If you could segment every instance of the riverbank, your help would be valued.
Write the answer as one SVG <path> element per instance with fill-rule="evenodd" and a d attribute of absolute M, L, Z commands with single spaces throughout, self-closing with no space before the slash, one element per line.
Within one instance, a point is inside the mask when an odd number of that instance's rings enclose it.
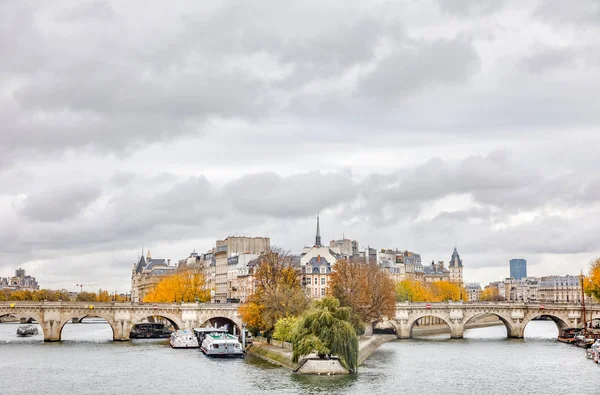
<path fill-rule="evenodd" d="M 343 368 L 337 359 L 333 358 L 329 360 L 320 359 L 315 355 L 309 355 L 301 359 L 298 364 L 292 363 L 292 352 L 289 348 L 285 348 L 256 341 L 247 348 L 247 352 L 255 356 L 294 372 L 305 374 L 348 374 L 347 370 Z M 388 334 L 383 334 L 359 339 L 359 348 L 358 365 L 360 366 L 379 346 L 390 341 L 396 340 L 396 335 Z"/>

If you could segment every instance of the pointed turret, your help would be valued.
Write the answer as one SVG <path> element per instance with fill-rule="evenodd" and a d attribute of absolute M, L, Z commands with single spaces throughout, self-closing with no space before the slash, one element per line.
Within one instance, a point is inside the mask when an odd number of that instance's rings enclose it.
<path fill-rule="evenodd" d="M 322 247 L 321 241 L 320 228 L 320 222 L 319 215 L 317 215 L 317 225 L 315 243 L 315 247 Z"/>
<path fill-rule="evenodd" d="M 451 267 L 463 267 L 462 261 L 456 247 L 454 247 L 454 249 L 449 265 Z"/>

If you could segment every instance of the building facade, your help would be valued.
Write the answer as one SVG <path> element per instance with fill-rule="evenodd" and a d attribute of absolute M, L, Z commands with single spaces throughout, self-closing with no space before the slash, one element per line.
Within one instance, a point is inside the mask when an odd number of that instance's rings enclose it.
<path fill-rule="evenodd" d="M 479 283 L 465 283 L 465 289 L 467 293 L 469 302 L 470 301 L 480 301 L 480 298 L 482 291 L 481 287 Z"/>
<path fill-rule="evenodd" d="M 315 241 L 313 247 L 305 247 L 300 257 L 300 267 L 302 279 L 302 284 L 307 295 L 312 299 L 320 299 L 326 296 L 329 284 L 329 276 L 338 259 L 344 259 L 337 248 L 325 247 L 321 244 L 320 225 L 319 215 L 317 217 L 317 227 Z"/>
<path fill-rule="evenodd" d="M 441 281 L 450 281 L 451 277 L 451 272 L 444 267 L 444 262 L 440 261 L 436 264 L 433 260 L 430 265 L 424 266 L 424 279 L 425 283 L 431 283 Z"/>
<path fill-rule="evenodd" d="M 25 269 L 20 268 L 15 271 L 15 276 L 9 277 L 4 278 L 0 277 L 0 289 L 23 290 L 28 290 L 30 291 L 39 290 L 39 285 L 37 281 L 33 276 L 27 275 Z"/>
<path fill-rule="evenodd" d="M 581 303 L 582 298 L 581 281 L 580 276 L 568 275 L 563 276 L 551 276 L 541 277 L 539 281 L 539 302 L 556 303 Z"/>
<path fill-rule="evenodd" d="M 215 292 L 213 301 L 217 303 L 225 303 L 230 295 L 229 288 L 233 279 L 233 273 L 237 273 L 237 266 L 231 270 L 232 274 L 230 274 L 229 263 L 229 259 L 241 255 L 239 254 L 260 255 L 270 251 L 270 238 L 266 237 L 248 237 L 230 236 L 223 240 L 217 240 L 214 252 L 215 269 L 214 284 Z M 232 265 L 237 265 L 237 263 L 232 263 Z"/>
<path fill-rule="evenodd" d="M 510 269 L 510 277 L 517 280 L 520 280 L 527 277 L 527 263 L 525 259 L 512 259 L 509 261 Z"/>
<path fill-rule="evenodd" d="M 344 238 L 340 240 L 330 240 L 330 248 L 335 251 L 336 249 L 344 258 L 356 258 L 360 256 L 359 245 L 357 241 Z"/>
<path fill-rule="evenodd" d="M 150 250 L 145 258 L 142 250 L 142 254 L 139 260 L 135 263 L 132 271 L 131 284 L 131 300 L 136 303 L 143 302 L 144 297 L 153 290 L 156 285 L 166 276 L 174 274 L 177 270 L 177 266 L 170 266 L 170 259 L 156 258 L 151 257 Z"/>

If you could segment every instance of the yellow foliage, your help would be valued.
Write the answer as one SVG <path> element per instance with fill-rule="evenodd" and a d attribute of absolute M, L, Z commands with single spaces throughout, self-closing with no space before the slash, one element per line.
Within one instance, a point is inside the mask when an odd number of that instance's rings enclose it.
<path fill-rule="evenodd" d="M 593 296 L 595 299 L 600 300 L 600 259 L 597 259 L 590 264 L 590 269 L 589 276 L 584 279 L 584 290 L 587 296 Z"/>
<path fill-rule="evenodd" d="M 156 284 L 152 291 L 144 297 L 143 302 L 154 303 L 191 302 L 205 302 L 210 300 L 210 291 L 205 288 L 205 283 L 204 276 L 200 273 L 192 269 L 186 269 L 164 278 Z"/>
<path fill-rule="evenodd" d="M 498 289 L 497 288 L 489 287 L 490 288 L 486 288 L 481 292 L 480 299 L 482 301 L 499 301 L 503 300 L 503 298 L 500 294 Z"/>
<path fill-rule="evenodd" d="M 398 301 L 423 302 L 435 302 L 468 300 L 468 294 L 464 288 L 459 284 L 447 281 L 439 281 L 426 284 L 422 282 L 414 280 L 405 280 L 400 282 L 396 283 L 396 296 Z"/>

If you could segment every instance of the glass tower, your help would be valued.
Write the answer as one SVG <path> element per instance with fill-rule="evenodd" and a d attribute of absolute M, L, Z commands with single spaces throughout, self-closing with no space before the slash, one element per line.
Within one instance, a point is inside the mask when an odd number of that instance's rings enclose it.
<path fill-rule="evenodd" d="M 510 262 L 510 277 L 519 280 L 523 278 L 527 277 L 527 263 L 525 259 L 511 259 Z"/>

